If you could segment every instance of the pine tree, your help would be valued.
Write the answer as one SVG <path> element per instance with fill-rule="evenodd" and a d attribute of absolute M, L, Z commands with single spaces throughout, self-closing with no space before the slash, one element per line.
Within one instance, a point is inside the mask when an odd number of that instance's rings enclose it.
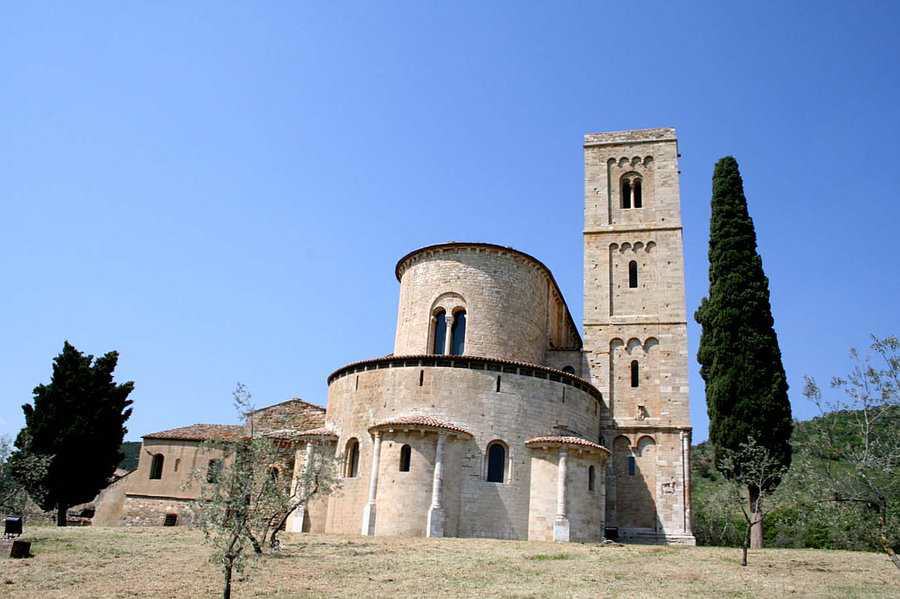
<path fill-rule="evenodd" d="M 751 440 L 767 450 L 775 461 L 788 469 L 791 461 L 790 435 L 793 429 L 787 383 L 771 310 L 768 280 L 764 273 L 757 247 L 754 225 L 749 213 L 737 161 L 731 156 L 720 159 L 714 170 L 709 249 L 709 296 L 702 301 L 694 317 L 702 328 L 698 359 L 706 386 L 707 407 L 710 423 L 709 437 L 716 453 L 716 464 L 726 477 L 740 478 L 740 463 L 734 464 L 738 471 L 729 470 L 724 464 L 740 452 L 741 446 Z M 760 518 L 753 526 L 752 547 L 762 547 L 762 522 Z M 761 491 L 751 487 L 747 489 L 751 507 Z M 781 479 L 774 479 L 771 486 L 777 486 Z"/>
<path fill-rule="evenodd" d="M 69 507 L 92 499 L 106 484 L 122 457 L 120 449 L 126 430 L 124 424 L 131 414 L 129 395 L 135 383 L 116 384 L 112 379 L 118 358 L 117 352 L 110 352 L 99 358 L 83 354 L 66 341 L 62 352 L 54 359 L 53 372 L 50 384 L 37 386 L 33 392 L 35 405 L 23 404 L 26 424 L 15 441 L 19 454 L 50 459 L 45 475 L 37 479 L 26 472 L 14 473 L 44 510 L 57 509 L 57 525 L 66 525 L 66 513 Z"/>

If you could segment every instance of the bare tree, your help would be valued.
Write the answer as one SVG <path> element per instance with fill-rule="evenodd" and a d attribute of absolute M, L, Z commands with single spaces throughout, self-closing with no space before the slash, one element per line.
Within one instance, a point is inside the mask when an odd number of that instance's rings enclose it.
<path fill-rule="evenodd" d="M 834 377 L 830 387 L 838 392 L 826 400 L 814 379 L 805 377 L 804 395 L 816 404 L 823 416 L 816 419 L 809 450 L 820 467 L 806 471 L 810 488 L 818 490 L 822 501 L 833 502 L 845 508 L 861 510 L 869 523 L 870 532 L 890 558 L 896 567 L 900 569 L 900 560 L 894 551 L 888 535 L 896 535 L 900 524 L 897 513 L 900 501 L 900 389 L 900 342 L 893 336 L 882 339 L 872 336 L 871 354 L 862 357 L 854 348 L 850 350 L 851 368 L 846 377 Z M 835 418 L 835 413 L 845 417 Z"/>
<path fill-rule="evenodd" d="M 726 476 L 731 491 L 729 495 L 733 503 L 739 506 L 745 521 L 745 529 L 742 544 L 742 553 L 741 566 L 748 566 L 748 549 L 751 544 L 751 536 L 754 528 L 761 528 L 766 514 L 771 508 L 770 501 L 778 482 L 782 479 L 789 468 L 766 448 L 758 443 L 751 436 L 746 443 L 742 443 L 737 451 L 723 450 L 721 454 L 720 468 Z"/>

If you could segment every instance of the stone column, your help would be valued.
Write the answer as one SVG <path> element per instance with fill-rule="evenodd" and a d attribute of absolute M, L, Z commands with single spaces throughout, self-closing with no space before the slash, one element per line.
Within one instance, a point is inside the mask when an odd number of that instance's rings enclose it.
<path fill-rule="evenodd" d="M 306 446 L 302 466 L 300 466 L 300 461 L 301 451 L 298 449 L 295 454 L 294 478 L 292 482 L 291 495 L 293 496 L 298 492 L 297 488 L 299 484 L 307 479 L 313 457 L 313 443 L 310 439 Z M 286 527 L 288 532 L 294 532 L 298 533 L 302 532 L 303 522 L 305 517 L 306 505 L 305 501 L 289 516 Z M 301 494 L 305 490 L 300 490 Z"/>
<path fill-rule="evenodd" d="M 691 477 L 690 450 L 691 435 L 690 431 L 681 431 L 682 445 L 683 490 L 684 512 L 684 532 L 689 535 L 692 535 L 691 510 Z"/>
<path fill-rule="evenodd" d="M 442 504 L 442 494 L 445 448 L 447 435 L 444 431 L 437 434 L 435 459 L 433 478 L 431 505 L 428 512 L 426 536 L 431 537 L 444 537 L 444 518 L 445 516 Z"/>
<path fill-rule="evenodd" d="M 436 323 L 437 319 L 435 315 L 430 316 L 429 330 L 429 334 L 426 349 L 424 353 L 429 354 L 433 354 L 436 335 Z"/>
<path fill-rule="evenodd" d="M 569 542 L 570 538 L 569 522 L 566 509 L 567 499 L 567 487 L 566 483 L 567 473 L 567 449 L 564 447 L 559 447 L 558 462 L 557 499 L 557 512 L 554 524 L 554 540 L 558 542 Z"/>
<path fill-rule="evenodd" d="M 451 347 L 452 325 L 453 325 L 454 317 L 452 314 L 447 314 L 445 319 L 446 325 L 445 344 L 444 355 L 450 355 Z"/>
<path fill-rule="evenodd" d="M 362 521 L 362 529 L 361 534 L 365 536 L 374 536 L 375 532 L 376 508 L 376 500 L 379 468 L 380 464 L 381 434 L 380 430 L 373 433 L 374 439 L 368 496 L 368 501 L 364 509 Z"/>

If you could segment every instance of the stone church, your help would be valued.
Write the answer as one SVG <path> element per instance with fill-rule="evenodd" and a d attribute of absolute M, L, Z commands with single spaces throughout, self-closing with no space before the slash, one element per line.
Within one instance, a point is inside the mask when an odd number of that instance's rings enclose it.
<path fill-rule="evenodd" d="M 673 128 L 587 134 L 584 139 L 584 296 L 582 337 L 551 271 L 539 259 L 517 250 L 488 243 L 443 243 L 414 250 L 398 261 L 399 303 L 393 353 L 346 365 L 329 374 L 327 410 L 296 399 L 255 412 L 253 426 L 291 443 L 295 478 L 300 475 L 313 446 L 334 453 L 343 463 L 339 491 L 311 502 L 288 520 L 288 530 L 371 535 L 478 537 L 572 541 L 624 540 L 691 544 L 690 447 L 686 319 L 677 140 Z M 189 484 L 191 471 L 217 459 L 200 445 L 206 439 L 234 439 L 247 432 L 241 426 L 195 425 L 144 436 L 138 469 L 122 480 L 114 511 L 119 522 L 129 525 L 185 524 L 198 489 Z"/>

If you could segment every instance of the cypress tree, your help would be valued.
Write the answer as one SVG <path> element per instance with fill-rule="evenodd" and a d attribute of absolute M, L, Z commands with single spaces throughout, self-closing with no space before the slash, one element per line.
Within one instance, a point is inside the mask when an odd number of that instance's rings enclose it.
<path fill-rule="evenodd" d="M 734 456 L 751 437 L 783 466 L 789 467 L 791 460 L 790 436 L 793 428 L 787 383 L 771 311 L 769 287 L 757 249 L 755 228 L 749 212 L 737 161 L 729 156 L 718 161 L 714 171 L 709 246 L 709 296 L 702 301 L 694 319 L 703 327 L 698 355 L 701 375 L 705 382 L 708 414 L 710 422 L 709 439 L 715 450 L 717 466 L 728 477 L 736 473 L 724 471 L 721 459 L 727 452 Z M 762 547 L 762 522 L 753 525 L 752 547 Z M 758 496 L 759 489 L 748 488 L 751 501 Z"/>
<path fill-rule="evenodd" d="M 127 430 L 123 425 L 131 414 L 129 395 L 135 383 L 116 384 L 112 379 L 118 358 L 117 352 L 110 352 L 94 360 L 93 356 L 83 354 L 66 341 L 63 350 L 54 360 L 51 383 L 37 386 L 33 391 L 34 405 L 23 404 L 26 424 L 16 439 L 16 446 L 22 455 L 40 456 L 49 459 L 49 466 L 43 476 L 36 479 L 25 472 L 13 473 L 45 510 L 57 509 L 57 525 L 65 526 L 67 508 L 92 499 L 105 485 L 122 458 L 121 443 Z"/>

